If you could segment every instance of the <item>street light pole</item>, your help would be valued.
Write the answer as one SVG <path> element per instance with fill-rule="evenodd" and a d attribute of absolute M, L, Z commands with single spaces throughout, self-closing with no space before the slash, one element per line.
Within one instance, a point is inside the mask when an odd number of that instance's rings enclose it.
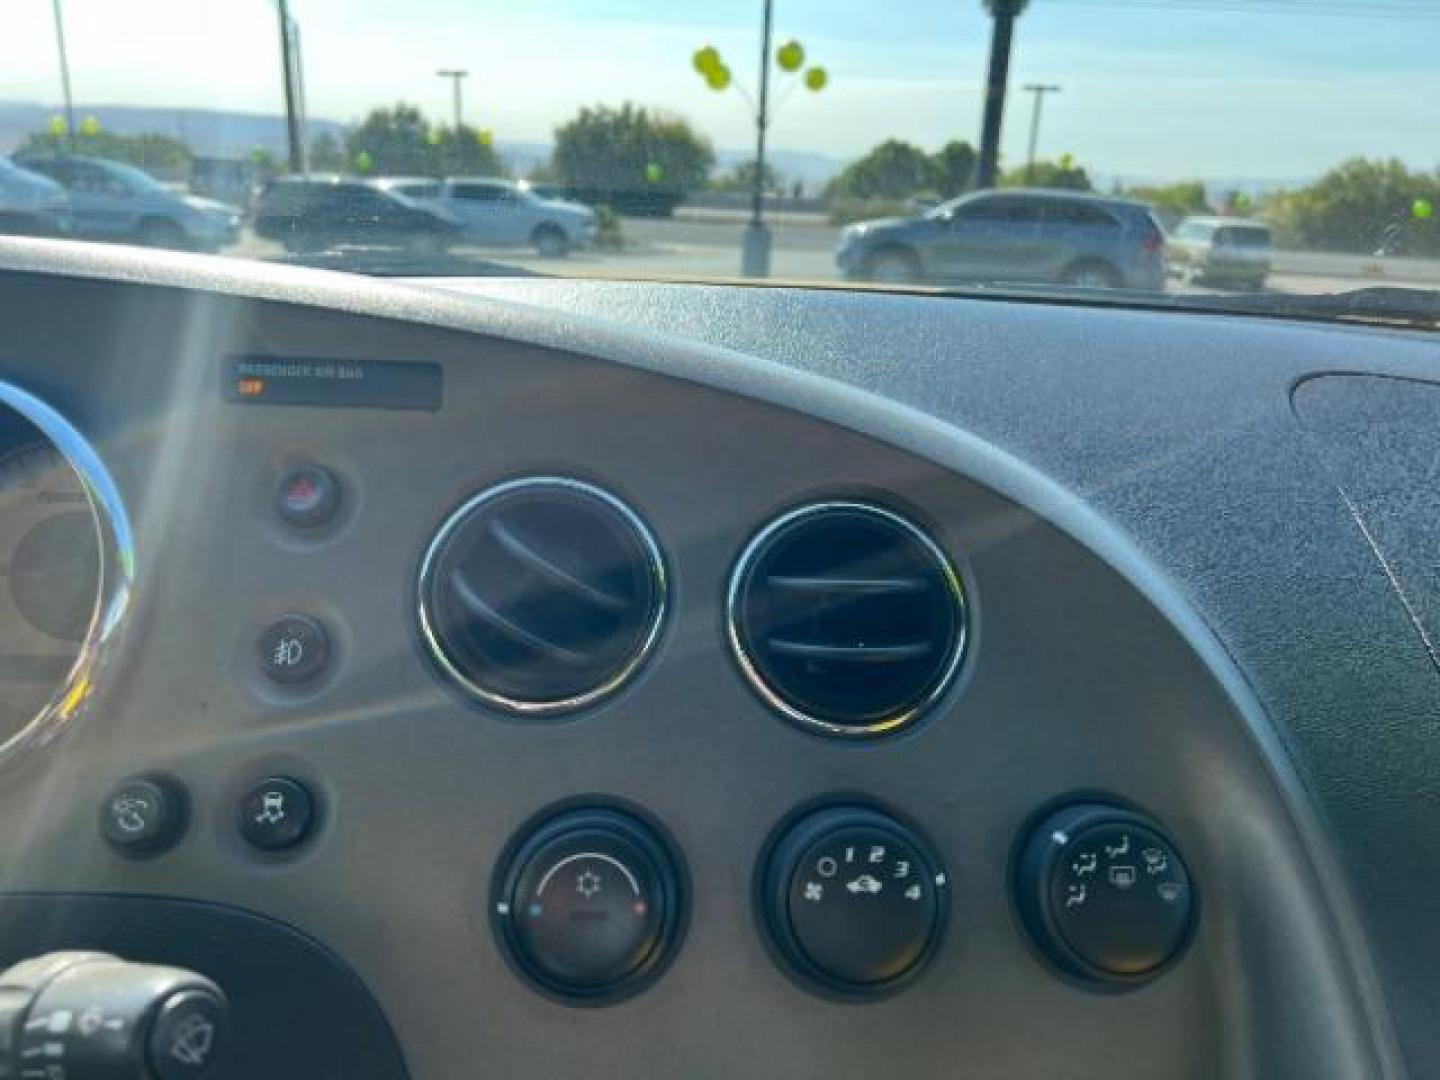
<path fill-rule="evenodd" d="M 984 189 L 995 186 L 998 170 L 999 148 L 1014 26 L 1015 21 L 1026 5 L 1027 0 L 985 0 L 994 20 L 989 67 L 983 116 L 980 155 L 977 176 L 977 186 Z"/>
<path fill-rule="evenodd" d="M 308 100 L 304 72 L 303 44 L 299 23 L 292 20 L 290 26 L 292 37 L 292 55 L 296 88 L 298 122 L 300 133 L 300 161 L 302 174 L 308 176 L 310 171 L 308 125 Z"/>
<path fill-rule="evenodd" d="M 279 26 L 283 82 L 285 100 L 289 172 L 300 173 L 304 171 L 304 151 L 300 130 L 294 62 L 292 53 L 291 22 L 288 10 L 288 0 L 277 0 L 277 10 Z"/>
<path fill-rule="evenodd" d="M 1036 159 L 1040 123 L 1044 96 L 1050 93 L 1057 93 L 1061 91 L 1061 86 L 1031 83 L 1023 85 L 1023 90 L 1034 95 L 1034 99 L 1026 168 L 1026 183 L 1031 182 L 1033 175 L 1033 170 Z"/>
<path fill-rule="evenodd" d="M 757 120 L 757 147 L 752 196 L 752 218 L 745 231 L 742 252 L 742 275 L 749 277 L 768 277 L 770 269 L 771 239 L 768 227 L 764 224 L 763 213 L 766 136 L 769 118 L 768 109 L 770 57 L 773 21 L 773 0 L 764 0 Z"/>
<path fill-rule="evenodd" d="M 463 113 L 462 106 L 462 80 L 468 76 L 468 70 L 460 69 L 441 69 L 436 72 L 437 76 L 450 79 L 452 83 L 452 95 L 454 128 L 458 133 Z"/>
<path fill-rule="evenodd" d="M 61 5 L 61 0 L 52 0 L 52 8 L 57 42 L 63 93 L 68 145 L 73 154 L 75 148 L 76 130 L 72 92 Z"/>

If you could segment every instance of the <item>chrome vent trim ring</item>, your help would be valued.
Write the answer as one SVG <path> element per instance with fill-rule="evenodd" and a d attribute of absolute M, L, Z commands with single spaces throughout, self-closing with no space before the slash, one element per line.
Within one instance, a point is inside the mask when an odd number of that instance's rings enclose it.
<path fill-rule="evenodd" d="M 429 544 L 421 561 L 418 585 L 418 620 L 425 649 L 438 667 L 465 694 L 475 700 L 514 715 L 538 717 L 575 712 L 596 704 L 619 691 L 646 663 L 658 643 L 669 606 L 669 576 L 661 548 L 644 520 L 622 500 L 599 486 L 569 477 L 547 475 L 516 478 L 485 489 L 468 498 L 448 515 Z M 643 551 L 654 599 L 645 620 L 643 634 L 629 658 L 612 675 L 585 691 L 552 698 L 535 699 L 509 694 L 481 684 L 451 657 L 445 646 L 436 615 L 429 602 L 435 575 L 447 542 L 479 509 L 503 497 L 526 491 L 541 491 L 548 489 L 590 497 L 616 513 L 631 531 Z M 585 582 L 566 576 L 565 587 L 593 594 L 595 602 L 603 606 L 608 599 Z M 527 559 L 530 555 L 512 535 L 499 535 L 496 540 L 519 558 Z M 565 573 L 561 568 L 531 560 L 532 571 L 553 576 Z M 550 645 L 552 659 L 564 664 L 570 660 L 563 647 Z M 511 625 L 512 633 L 521 634 L 523 629 Z M 503 620 L 502 612 L 493 615 Z"/>
<path fill-rule="evenodd" d="M 749 685 L 771 708 L 806 730 L 847 739 L 866 739 L 896 732 L 918 720 L 951 688 L 966 656 L 969 634 L 969 606 L 963 581 L 952 560 L 931 536 L 907 518 L 882 506 L 856 500 L 831 500 L 800 505 L 769 522 L 746 544 L 732 571 L 726 592 L 726 634 L 731 653 Z M 954 608 L 955 630 L 948 652 L 923 697 L 879 718 L 862 724 L 837 722 L 791 703 L 770 684 L 747 643 L 742 623 L 745 594 L 756 561 L 778 535 L 807 520 L 838 512 L 867 515 L 901 530 L 930 556 Z M 835 578 L 785 578 L 785 588 L 847 590 L 857 594 L 900 593 L 925 587 L 907 579 Z M 860 646 L 847 651 L 869 654 L 859 660 L 881 662 L 918 655 L 919 644 L 895 646 Z M 771 646 L 796 655 L 821 655 L 823 647 L 779 641 Z"/>

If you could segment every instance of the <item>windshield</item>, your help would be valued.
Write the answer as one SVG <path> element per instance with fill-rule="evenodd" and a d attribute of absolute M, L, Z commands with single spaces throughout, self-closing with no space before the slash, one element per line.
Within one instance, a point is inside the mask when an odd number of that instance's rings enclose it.
<path fill-rule="evenodd" d="M 1223 242 L 1235 247 L 1250 248 L 1264 248 L 1270 245 L 1270 235 L 1267 229 L 1256 227 L 1231 226 L 1219 230 L 1218 237 Z"/>
<path fill-rule="evenodd" d="M 1422 103 L 1440 98 L 1440 7 L 1431 0 L 1246 0 L 916 0 L 883 6 L 870 0 L 533 1 L 451 0 L 10 0 L 0 44 L 0 151 L 66 187 L 72 204 L 53 231 L 76 241 L 165 244 L 245 259 L 324 263 L 326 267 L 401 274 L 538 273 L 552 276 L 908 286 L 938 289 L 1112 294 L 1119 302 L 1204 297 L 1210 310 L 1253 305 L 1261 295 L 1333 294 L 1368 287 L 1440 291 L 1440 149 Z M 228 204 L 164 222 L 103 201 L 121 189 L 188 192 Z M 956 214 L 965 199 L 995 188 L 1007 201 Z M 1218 250 L 1266 252 L 1266 258 L 1220 259 Z"/>
<path fill-rule="evenodd" d="M 927 211 L 925 216 L 932 219 L 943 220 L 952 217 L 965 202 L 965 197 L 961 197 L 940 204 Z"/>
<path fill-rule="evenodd" d="M 104 170 L 115 184 L 124 187 L 135 193 L 163 193 L 168 189 L 154 177 L 140 168 L 114 161 L 107 161 L 104 166 Z"/>

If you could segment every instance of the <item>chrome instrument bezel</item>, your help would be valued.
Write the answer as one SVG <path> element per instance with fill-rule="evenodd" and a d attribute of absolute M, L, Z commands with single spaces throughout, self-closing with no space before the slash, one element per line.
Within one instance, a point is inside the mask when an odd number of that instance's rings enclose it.
<path fill-rule="evenodd" d="M 107 644 L 112 640 L 130 603 L 136 570 L 135 540 L 129 517 L 115 481 L 94 447 L 58 410 L 29 392 L 0 380 L 0 404 L 9 406 L 35 427 L 52 444 L 80 479 L 98 534 L 100 557 L 100 585 L 91 619 L 75 659 L 66 676 L 44 707 L 19 730 L 0 744 L 0 768 L 11 766 L 55 739 L 83 709 L 91 695 Z"/>

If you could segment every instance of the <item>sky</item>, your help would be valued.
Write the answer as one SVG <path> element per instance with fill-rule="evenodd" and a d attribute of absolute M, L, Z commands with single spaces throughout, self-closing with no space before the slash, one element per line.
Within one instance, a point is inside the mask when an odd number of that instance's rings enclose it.
<path fill-rule="evenodd" d="M 1003 154 L 1012 163 L 1024 162 L 1032 99 L 1017 88 L 1032 80 L 1061 86 L 1044 104 L 1040 157 L 1069 153 L 1100 175 L 1141 179 L 1235 176 L 1284 179 L 1309 177 L 1352 155 L 1397 156 L 1416 167 L 1440 167 L 1440 0 L 1033 0 L 1017 26 Z M 722 149 L 752 145 L 753 120 L 741 93 L 708 91 L 689 63 L 696 47 L 713 43 L 744 87 L 757 83 L 761 0 L 289 0 L 301 30 L 309 113 L 350 122 L 378 103 L 413 102 L 440 121 L 451 115 L 449 85 L 434 74 L 438 67 L 466 67 L 465 120 L 506 141 L 549 141 L 553 128 L 584 105 L 632 100 L 682 114 Z M 775 0 L 775 41 L 797 40 L 830 77 L 820 95 L 781 77 L 771 145 L 847 159 L 892 136 L 932 149 L 955 137 L 977 143 L 991 22 L 980 0 Z M 86 103 L 205 107 L 271 113 L 283 109 L 274 0 L 63 0 L 74 93 L 81 114 Z M 0 100 L 55 103 L 61 98 L 50 0 L 0 0 Z"/>

